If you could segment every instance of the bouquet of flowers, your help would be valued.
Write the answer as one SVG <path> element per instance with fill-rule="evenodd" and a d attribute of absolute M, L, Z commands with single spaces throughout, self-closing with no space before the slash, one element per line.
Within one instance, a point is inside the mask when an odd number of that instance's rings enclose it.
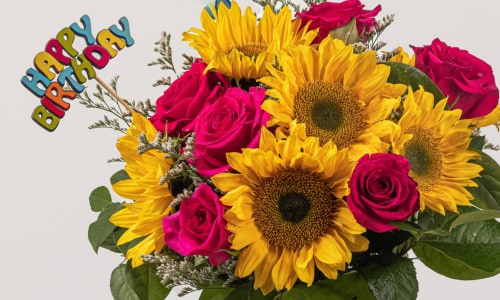
<path fill-rule="evenodd" d="M 177 75 L 157 82 L 169 86 L 155 103 L 124 102 L 130 112 L 116 113 L 117 119 L 106 118 L 91 127 L 110 127 L 123 132 L 116 145 L 125 168 L 110 177 L 113 191 L 123 199 L 113 201 L 110 191 L 102 185 L 90 193 L 90 206 L 99 216 L 89 227 L 89 239 L 96 252 L 101 247 L 121 254 L 126 258 L 111 274 L 111 290 L 115 299 L 164 299 L 174 286 L 185 285 L 182 294 L 201 289 L 200 299 L 417 299 L 418 282 L 411 254 L 437 273 L 453 278 L 465 280 L 487 278 L 500 272 L 500 166 L 484 150 L 498 148 L 487 141 L 480 128 L 500 123 L 499 93 L 490 65 L 473 55 L 435 38 L 429 45 L 411 47 L 414 53 L 408 53 L 401 47 L 387 52 L 379 38 L 395 17 L 391 15 L 378 19 L 381 5 L 368 9 L 358 0 L 338 2 L 307 0 L 299 4 L 286 0 L 254 0 L 263 11 L 240 7 L 237 1 L 217 0 L 201 12 L 201 27 L 188 29 L 182 36 L 197 55 L 186 55 L 183 73 L 174 73 L 169 35 L 164 33 L 156 48 L 162 57 L 153 63 Z M 102 108 L 89 95 L 85 93 L 77 97 L 87 106 Z M 101 91 L 94 95 L 104 102 L 117 97 Z"/>

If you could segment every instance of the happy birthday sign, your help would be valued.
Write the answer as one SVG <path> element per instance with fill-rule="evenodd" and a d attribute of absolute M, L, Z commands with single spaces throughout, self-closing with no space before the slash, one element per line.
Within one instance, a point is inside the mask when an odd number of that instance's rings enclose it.
<path fill-rule="evenodd" d="M 95 69 L 102 69 L 108 64 L 109 60 L 115 57 L 119 51 L 134 44 L 134 40 L 131 36 L 129 24 L 127 18 L 123 17 L 119 19 L 120 29 L 116 24 L 98 32 L 95 37 L 92 33 L 91 22 L 89 16 L 85 15 L 80 18 L 82 26 L 75 22 L 68 27 L 61 29 L 56 36 L 47 43 L 44 51 L 38 53 L 34 59 L 34 68 L 29 68 L 21 80 L 22 84 L 35 95 L 40 98 L 41 104 L 35 108 L 32 114 L 32 119 L 38 124 L 48 131 L 54 131 L 70 106 L 67 100 L 72 100 L 85 89 L 83 84 L 89 79 L 97 78 Z M 83 38 L 87 46 L 80 52 L 74 48 L 74 43 L 77 37 Z M 70 86 L 71 90 L 62 89 L 66 84 Z"/>

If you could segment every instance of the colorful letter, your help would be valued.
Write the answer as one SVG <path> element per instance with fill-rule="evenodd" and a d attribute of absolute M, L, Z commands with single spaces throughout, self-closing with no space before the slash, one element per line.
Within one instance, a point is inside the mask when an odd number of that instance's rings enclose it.
<path fill-rule="evenodd" d="M 45 93 L 46 88 L 50 85 L 51 81 L 45 75 L 41 73 L 37 70 L 31 68 L 26 71 L 27 75 L 23 76 L 21 81 L 24 86 L 28 89 L 34 94 L 39 97 L 42 97 Z M 38 84 L 41 84 L 45 87 L 42 89 L 39 88 Z M 31 81 L 30 79 L 29 77 L 31 77 Z"/>
<path fill-rule="evenodd" d="M 117 25 L 113 25 L 109 28 L 111 32 L 117 36 L 118 36 L 125 39 L 127 46 L 128 47 L 129 47 L 134 44 L 134 40 L 131 36 L 130 33 L 130 29 L 128 20 L 126 17 L 122 17 L 121 19 L 120 17 L 119 23 L 123 29 L 123 30 L 118 29 Z"/>
<path fill-rule="evenodd" d="M 64 28 L 58 33 L 56 37 L 58 41 L 63 48 L 71 57 L 75 57 L 78 53 L 78 52 L 73 46 L 73 44 L 75 36 L 74 32 L 68 27 L 67 27 L 65 28 Z"/>
<path fill-rule="evenodd" d="M 37 123 L 44 128 L 49 131 L 54 131 L 58 125 L 59 123 L 59 118 L 55 115 L 48 111 L 46 109 L 43 105 L 38 105 L 35 109 L 32 114 L 32 119 Z"/>
<path fill-rule="evenodd" d="M 34 64 L 36 68 L 46 76 L 49 80 L 53 80 L 55 77 L 56 73 L 60 73 L 64 68 L 64 67 L 65 66 L 55 59 L 52 55 L 47 52 L 40 52 L 35 56 L 34 60 Z"/>
<path fill-rule="evenodd" d="M 61 86 L 64 86 L 66 82 L 68 83 L 72 90 L 76 92 L 77 93 L 81 93 L 85 88 L 85 86 L 78 82 L 73 75 L 75 75 L 73 68 L 69 67 L 66 67 L 59 75 L 57 81 Z"/>
<path fill-rule="evenodd" d="M 91 24 L 90 19 L 88 15 L 84 15 L 80 19 L 83 25 L 83 28 L 79 27 L 77 23 L 75 21 L 70 27 L 72 31 L 76 34 L 85 38 L 87 45 L 91 45 L 95 43 L 96 41 L 93 35 L 92 36 Z"/>
<path fill-rule="evenodd" d="M 65 56 L 63 53 L 63 49 L 57 39 L 51 39 L 47 44 L 45 50 L 46 52 L 50 54 L 61 63 L 65 65 L 69 65 L 71 57 Z"/>
<path fill-rule="evenodd" d="M 46 96 L 45 96 L 41 98 L 41 102 L 42 104 L 48 111 L 49 112 L 60 118 L 64 117 L 65 113 L 64 110 L 61 109 L 52 103 Z"/>
<path fill-rule="evenodd" d="M 47 98 L 62 109 L 67 110 L 70 108 L 70 104 L 64 101 L 62 97 L 66 98 L 73 99 L 76 97 L 76 92 L 71 90 L 63 90 L 61 85 L 57 82 L 52 82 L 49 86 L 46 91 L 45 96 Z"/>
<path fill-rule="evenodd" d="M 110 59 L 110 55 L 108 51 L 103 47 L 99 45 L 89 45 L 91 46 L 87 46 L 84 50 L 83 53 L 88 60 L 90 60 L 93 65 L 99 69 L 101 69 L 107 65 Z M 92 54 L 97 53 L 99 57 L 96 57 Z"/>
<path fill-rule="evenodd" d="M 82 54 L 81 53 L 78 57 L 74 58 L 71 59 L 71 63 L 70 64 L 74 71 L 75 76 L 79 83 L 85 83 L 87 79 L 85 77 L 82 71 L 86 71 L 88 79 L 93 79 L 96 75 L 96 73 L 94 68 L 91 62 Z"/>
<path fill-rule="evenodd" d="M 115 57 L 117 55 L 118 51 L 119 50 L 123 49 L 126 45 L 126 43 L 121 39 L 117 36 L 112 33 L 109 29 L 104 29 L 99 32 L 97 36 L 97 40 L 98 44 L 104 47 L 109 53 L 111 58 Z M 116 49 L 113 47 L 114 45 Z"/>

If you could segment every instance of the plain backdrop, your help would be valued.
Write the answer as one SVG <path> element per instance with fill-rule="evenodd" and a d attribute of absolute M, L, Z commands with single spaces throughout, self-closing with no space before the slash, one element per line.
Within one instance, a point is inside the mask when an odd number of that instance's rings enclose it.
<path fill-rule="evenodd" d="M 40 101 L 19 82 L 28 69 L 33 67 L 33 58 L 64 27 L 76 22 L 85 14 L 91 18 L 94 33 L 117 23 L 123 15 L 128 18 L 135 43 L 132 47 L 123 49 L 98 75 L 106 81 L 119 74 L 118 92 L 122 97 L 131 100 L 156 100 L 163 92 L 164 87 L 153 87 L 152 83 L 166 74 L 157 67 L 146 66 L 158 57 L 153 48 L 162 31 L 171 32 L 176 66 L 181 69 L 181 53 L 196 54 L 182 40 L 182 32 L 192 27 L 199 27 L 199 15 L 206 2 L 202 0 L 164 1 L 118 1 L 92 0 L 73 2 L 56 0 L 30 1 L 3 2 L 0 6 L 1 57 L 0 84 L 2 93 L 0 126 L 1 141 L 0 272 L 0 299 L 33 300 L 37 299 L 66 300 L 111 299 L 109 284 L 110 273 L 123 258 L 102 248 L 96 255 L 87 240 L 87 227 L 98 216 L 89 209 L 88 196 L 95 187 L 103 185 L 109 187 L 109 177 L 123 166 L 119 163 L 107 163 L 108 159 L 118 156 L 115 145 L 119 133 L 108 129 L 89 130 L 87 126 L 103 116 L 103 112 L 85 108 L 75 100 L 55 131 L 50 134 L 31 120 L 31 113 Z M 500 79 L 500 61 L 497 44 L 498 13 L 487 0 L 463 1 L 451 1 L 421 0 L 417 1 L 365 0 L 366 7 L 371 9 L 380 3 L 383 11 L 379 16 L 396 13 L 396 20 L 380 38 L 388 43 L 386 51 L 402 45 L 408 52 L 410 43 L 418 46 L 428 44 L 436 37 L 451 45 L 463 48 L 490 63 Z M 500 276 L 478 281 L 460 281 L 448 279 L 431 271 L 416 261 L 420 290 L 418 299 L 470 299 L 474 297 L 484 299 L 497 299 Z M 499 133 L 492 129 L 486 131 L 492 143 L 500 143 Z M 92 80 L 86 83 L 89 92 L 95 91 L 96 82 Z M 196 299 L 199 294 L 195 293 L 182 299 Z M 240 1 L 241 6 L 252 4 L 250 0 Z"/>

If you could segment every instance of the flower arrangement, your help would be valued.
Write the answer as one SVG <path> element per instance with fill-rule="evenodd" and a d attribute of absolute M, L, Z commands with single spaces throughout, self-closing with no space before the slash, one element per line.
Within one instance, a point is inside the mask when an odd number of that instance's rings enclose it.
<path fill-rule="evenodd" d="M 237 1 L 217 0 L 201 12 L 201 28 L 189 28 L 182 37 L 197 54 L 186 58 L 183 73 L 157 82 L 169 86 L 154 104 L 126 102 L 129 112 L 97 122 L 92 127 L 109 127 L 123 132 L 116 145 L 125 168 L 111 177 L 112 191 L 126 200 L 114 201 L 107 187 L 97 187 L 90 195 L 91 208 L 100 215 L 89 227 L 89 239 L 94 249 L 105 248 L 125 256 L 125 260 L 111 274 L 111 292 L 116 299 L 164 299 L 175 285 L 186 286 L 181 295 L 201 289 L 200 299 L 417 299 L 418 281 L 411 254 L 437 273 L 453 278 L 467 280 L 496 276 L 500 271 L 500 166 L 483 150 L 496 148 L 480 132 L 483 127 L 500 124 L 499 94 L 490 65 L 466 51 L 436 39 L 430 45 L 412 46 L 413 55 L 401 47 L 387 52 L 378 38 L 394 19 L 393 14 L 377 20 L 381 5 L 369 10 L 358 0 L 335 2 L 307 0 L 301 5 L 285 0 L 253 0 L 263 8 L 261 12 L 239 6 Z M 150 65 L 161 65 L 166 71 L 174 71 L 169 36 L 165 32 L 156 46 L 161 58 Z M 87 93 L 78 96 L 84 105 L 100 108 Z M 94 94 L 105 103 L 105 92 Z"/>

